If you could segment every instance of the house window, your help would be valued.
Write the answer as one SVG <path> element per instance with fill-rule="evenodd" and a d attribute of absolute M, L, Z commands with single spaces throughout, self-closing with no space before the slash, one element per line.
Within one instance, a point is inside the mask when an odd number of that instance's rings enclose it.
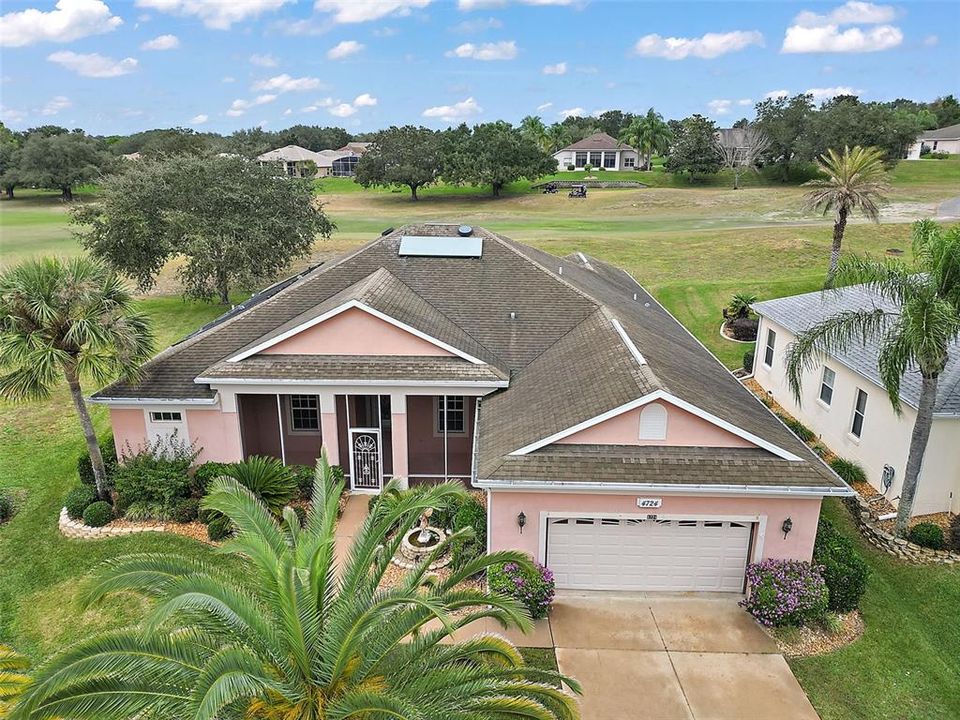
<path fill-rule="evenodd" d="M 465 402 L 463 396 L 440 396 L 437 400 L 437 434 L 443 434 L 445 429 L 448 434 L 465 434 L 466 423 Z"/>
<path fill-rule="evenodd" d="M 592 167 L 600 167 L 602 162 L 602 152 L 589 152 L 590 159 L 590 163 Z"/>
<path fill-rule="evenodd" d="M 835 372 L 824 365 L 821 382 L 819 398 L 827 406 L 831 405 L 836 376 Z"/>
<path fill-rule="evenodd" d="M 626 156 L 623 159 L 623 168 L 634 168 L 636 163 L 636 159 L 634 157 Z"/>
<path fill-rule="evenodd" d="M 150 412 L 150 416 L 151 422 L 182 422 L 182 416 L 181 412 L 163 411 L 157 412 Z"/>
<path fill-rule="evenodd" d="M 606 168 L 611 169 L 616 167 L 616 152 L 605 152 L 603 160 L 603 167 Z"/>
<path fill-rule="evenodd" d="M 764 354 L 764 364 L 768 367 L 772 367 L 774 358 L 774 351 L 776 339 L 776 334 L 774 330 L 768 329 Z"/>
<path fill-rule="evenodd" d="M 851 434 L 857 438 L 861 438 L 865 414 L 865 410 L 867 399 L 867 393 L 858 388 L 857 390 L 851 427 Z"/>
<path fill-rule="evenodd" d="M 316 432 L 320 427 L 318 395 L 289 395 L 290 417 L 290 426 L 293 432 Z"/>
<path fill-rule="evenodd" d="M 576 152 L 575 167 L 581 168 L 585 166 L 587 162 L 587 152 Z"/>

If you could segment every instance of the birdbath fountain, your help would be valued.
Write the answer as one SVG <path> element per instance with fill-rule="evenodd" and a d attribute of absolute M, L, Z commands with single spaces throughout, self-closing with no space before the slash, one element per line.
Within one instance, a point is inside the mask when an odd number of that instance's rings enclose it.
<path fill-rule="evenodd" d="M 445 539 L 445 530 L 429 525 L 433 509 L 427 509 L 421 517 L 418 526 L 406 532 L 402 539 L 399 554 L 391 560 L 396 565 L 408 569 L 415 567 L 427 556 Z M 429 569 L 436 569 L 444 567 L 450 563 L 452 558 L 451 553 L 447 552 L 431 564 Z"/>

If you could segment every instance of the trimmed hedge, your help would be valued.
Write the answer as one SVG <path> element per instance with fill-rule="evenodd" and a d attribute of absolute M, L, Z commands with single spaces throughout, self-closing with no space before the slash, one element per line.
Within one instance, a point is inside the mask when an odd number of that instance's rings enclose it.
<path fill-rule="evenodd" d="M 452 564 L 455 569 L 459 569 L 485 551 L 487 538 L 487 511 L 483 504 L 475 497 L 471 495 L 461 503 L 453 518 L 453 530 L 458 531 L 468 527 L 473 529 L 475 537 L 471 540 L 456 540 L 452 545 Z"/>
<path fill-rule="evenodd" d="M 940 550 L 944 548 L 945 544 L 945 536 L 941 527 L 933 523 L 927 522 L 921 522 L 911 528 L 908 534 L 908 540 L 923 547 L 935 550 Z"/>
<path fill-rule="evenodd" d="M 960 552 L 960 515 L 955 515 L 951 522 L 950 543 L 949 547 L 955 552 Z"/>
<path fill-rule="evenodd" d="M 173 506 L 170 513 L 171 519 L 179 523 L 188 523 L 197 519 L 199 514 L 199 499 L 191 497 L 178 500 Z"/>
<path fill-rule="evenodd" d="M 87 506 L 83 512 L 82 517 L 84 524 L 90 527 L 101 527 L 111 522 L 114 518 L 114 512 L 112 506 L 107 501 L 97 501 Z"/>
<path fill-rule="evenodd" d="M 748 374 L 753 372 L 754 367 L 755 355 L 755 351 L 747 351 L 743 357 L 742 364 L 743 368 Z"/>
<path fill-rule="evenodd" d="M 748 318 L 737 318 L 729 322 L 729 326 L 735 339 L 739 341 L 756 341 L 759 324 L 758 319 Z"/>
<path fill-rule="evenodd" d="M 200 498 L 206 494 L 210 484 L 216 479 L 225 475 L 230 464 L 210 461 L 202 464 L 196 467 L 191 477 L 191 493 Z"/>
<path fill-rule="evenodd" d="M 856 482 L 862 483 L 866 482 L 866 473 L 863 467 L 857 463 L 843 458 L 836 458 L 830 462 L 830 466 L 843 480 L 849 484 Z"/>
<path fill-rule="evenodd" d="M 80 520 L 83 516 L 84 510 L 97 499 L 95 489 L 88 485 L 79 485 L 70 490 L 67 494 L 64 501 L 64 505 L 71 520 Z"/>
<path fill-rule="evenodd" d="M 107 476 L 107 485 L 112 487 L 112 479 L 118 464 L 115 442 L 112 435 L 99 440 L 100 451 L 104 462 Z M 91 460 L 89 452 L 85 450 L 77 460 L 77 471 L 81 483 L 91 486 L 96 484 Z"/>
<path fill-rule="evenodd" d="M 867 565 L 853 543 L 847 536 L 840 534 L 829 520 L 820 518 L 813 554 L 814 565 L 820 565 L 829 593 L 828 608 L 835 612 L 848 612 L 857 608 L 861 599 L 865 592 L 870 571 Z"/>

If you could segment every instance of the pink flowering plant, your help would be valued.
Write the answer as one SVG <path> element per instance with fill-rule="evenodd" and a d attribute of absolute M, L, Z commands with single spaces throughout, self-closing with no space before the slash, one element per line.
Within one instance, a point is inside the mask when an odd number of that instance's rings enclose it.
<path fill-rule="evenodd" d="M 538 563 L 533 563 L 526 566 L 511 562 L 489 567 L 487 575 L 491 591 L 508 595 L 524 604 L 534 619 L 543 618 L 547 616 L 555 595 L 555 584 L 552 571 Z"/>
<path fill-rule="evenodd" d="M 828 605 L 828 590 L 820 566 L 812 566 L 809 562 L 779 559 L 769 559 L 747 566 L 746 573 L 750 595 L 739 603 L 762 624 L 769 627 L 798 626 L 823 617 Z"/>

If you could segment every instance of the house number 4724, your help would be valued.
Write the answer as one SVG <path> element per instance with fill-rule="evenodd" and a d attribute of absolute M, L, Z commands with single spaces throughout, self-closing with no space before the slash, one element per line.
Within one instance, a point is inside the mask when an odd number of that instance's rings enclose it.
<path fill-rule="evenodd" d="M 647 509 L 652 508 L 660 508 L 662 504 L 662 498 L 637 498 L 637 507 Z"/>

